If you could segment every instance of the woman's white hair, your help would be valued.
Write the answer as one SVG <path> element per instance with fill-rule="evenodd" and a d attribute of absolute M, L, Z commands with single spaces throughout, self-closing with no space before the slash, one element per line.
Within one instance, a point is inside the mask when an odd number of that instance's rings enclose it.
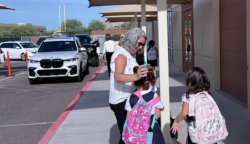
<path fill-rule="evenodd" d="M 136 48 L 137 41 L 142 37 L 145 38 L 145 43 L 147 39 L 147 37 L 144 31 L 141 29 L 137 27 L 135 28 L 133 28 L 130 30 L 124 35 L 122 40 L 120 46 L 127 50 L 131 55 L 135 57 L 137 55 L 135 54 L 134 53 L 134 52 Z M 141 54 L 142 52 L 143 54 L 144 49 L 139 49 L 137 53 Z"/>

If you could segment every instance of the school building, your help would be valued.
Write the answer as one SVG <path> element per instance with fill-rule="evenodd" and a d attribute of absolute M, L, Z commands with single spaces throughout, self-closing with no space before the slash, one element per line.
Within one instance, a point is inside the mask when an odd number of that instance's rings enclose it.
<path fill-rule="evenodd" d="M 221 90 L 243 102 L 250 108 L 250 41 L 249 36 L 250 20 L 249 10 L 250 8 L 250 2 L 246 0 L 193 0 L 193 4 L 187 5 L 171 5 L 169 8 L 175 10 L 170 15 L 169 20 L 171 23 L 169 27 L 169 47 L 172 43 L 173 52 L 173 64 L 179 69 L 186 72 L 192 67 L 197 66 L 202 67 L 206 72 L 211 82 L 212 88 L 217 90 Z"/>

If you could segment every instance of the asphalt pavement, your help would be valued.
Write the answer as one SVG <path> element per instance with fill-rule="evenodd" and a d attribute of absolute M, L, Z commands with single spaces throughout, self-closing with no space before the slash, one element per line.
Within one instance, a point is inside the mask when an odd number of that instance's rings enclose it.
<path fill-rule="evenodd" d="M 67 78 L 44 79 L 40 80 L 40 83 L 36 85 L 30 85 L 28 81 L 28 77 L 26 63 L 25 61 L 17 61 L 11 61 L 11 65 L 12 71 L 13 76 L 8 77 L 8 72 L 7 67 L 1 67 L 0 70 L 0 138 L 0 144 L 34 144 L 39 142 L 40 140 L 60 115 L 61 115 L 69 104 L 76 96 L 93 75 L 99 67 L 89 67 L 90 73 L 89 75 L 85 76 L 83 82 L 72 82 L 72 80 Z M 105 61 L 100 58 L 100 65 Z"/>

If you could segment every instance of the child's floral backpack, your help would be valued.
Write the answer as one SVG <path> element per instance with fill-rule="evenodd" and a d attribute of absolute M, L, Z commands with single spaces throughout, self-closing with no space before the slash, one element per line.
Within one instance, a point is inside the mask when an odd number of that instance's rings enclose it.
<path fill-rule="evenodd" d="M 228 132 L 226 126 L 225 120 L 220 111 L 216 103 L 212 97 L 213 96 L 209 95 L 206 91 L 202 92 L 201 92 L 194 95 L 189 95 L 190 98 L 188 99 L 189 103 L 189 111 L 188 115 L 190 116 L 194 116 L 195 118 L 194 127 L 188 127 L 188 130 L 190 138 L 193 143 L 202 144 L 209 144 L 216 143 L 223 140 L 228 136 Z"/>
<path fill-rule="evenodd" d="M 147 102 L 144 100 L 139 91 L 133 93 L 140 98 L 139 99 L 138 101 L 131 111 L 124 125 L 123 133 L 122 136 L 122 140 L 127 144 L 136 144 L 134 143 L 143 144 L 151 144 L 152 142 L 153 135 L 152 131 L 153 127 L 156 122 L 154 116 L 154 122 L 153 120 L 152 125 L 150 128 L 150 123 L 151 111 L 153 106 L 160 101 L 160 97 L 158 96 L 151 100 L 152 101 Z M 151 129 L 151 132 L 148 130 Z M 157 111 L 158 110 L 154 111 L 157 112 Z"/>

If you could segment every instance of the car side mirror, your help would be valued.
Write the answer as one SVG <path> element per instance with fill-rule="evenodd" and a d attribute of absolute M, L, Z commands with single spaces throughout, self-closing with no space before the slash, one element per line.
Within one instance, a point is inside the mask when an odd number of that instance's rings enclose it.
<path fill-rule="evenodd" d="M 15 48 L 20 49 L 22 49 L 18 46 Z"/>

